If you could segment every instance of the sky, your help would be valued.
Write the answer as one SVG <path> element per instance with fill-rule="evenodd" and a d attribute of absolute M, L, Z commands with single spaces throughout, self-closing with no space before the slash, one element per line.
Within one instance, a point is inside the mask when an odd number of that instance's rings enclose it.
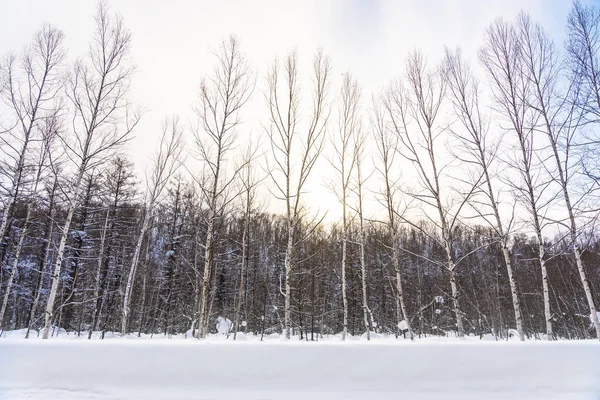
<path fill-rule="evenodd" d="M 315 50 L 321 46 L 332 61 L 333 91 L 338 92 L 341 73 L 350 71 L 360 84 L 365 102 L 388 82 L 402 74 L 405 57 L 411 50 L 420 49 L 431 64 L 440 62 L 445 46 L 452 48 L 460 46 L 465 56 L 474 62 L 486 28 L 496 18 L 512 19 L 523 9 L 546 28 L 559 45 L 563 43 L 565 22 L 571 3 L 565 0 L 513 0 L 491 1 L 469 0 L 301 0 L 228 0 L 216 1 L 198 0 L 113 0 L 108 3 L 112 10 L 122 15 L 133 36 L 132 59 L 136 67 L 129 100 L 145 108 L 146 112 L 127 151 L 141 172 L 155 150 L 164 116 L 177 114 L 185 124 L 192 121 L 192 107 L 197 99 L 199 84 L 204 75 L 211 72 L 215 61 L 211 51 L 232 33 L 239 38 L 244 51 L 257 72 L 258 82 L 249 108 L 251 116 L 241 129 L 255 136 L 261 136 L 267 117 L 263 94 L 266 70 L 276 57 L 281 58 L 295 48 L 300 59 L 300 68 L 306 75 Z M 28 42 L 45 21 L 64 31 L 70 60 L 84 55 L 91 37 L 96 2 L 92 0 L 0 0 L 0 9 L 3 16 L 0 26 L 0 54 L 12 51 L 17 52 Z M 335 198 L 324 184 L 328 179 L 325 157 L 309 184 L 308 205 L 334 218 L 340 213 Z M 269 209 L 277 210 L 277 204 L 268 204 Z"/>

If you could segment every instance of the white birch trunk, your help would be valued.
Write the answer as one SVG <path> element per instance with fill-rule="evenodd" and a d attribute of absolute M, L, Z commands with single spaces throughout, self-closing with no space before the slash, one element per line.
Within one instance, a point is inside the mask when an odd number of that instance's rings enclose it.
<path fill-rule="evenodd" d="M 201 293 L 200 305 L 198 321 L 198 338 L 205 338 L 208 333 L 209 311 L 209 298 L 211 283 L 211 277 L 213 258 L 213 242 L 214 218 L 214 213 L 212 210 L 207 227 L 207 235 L 205 243 L 205 257 Z"/>
<path fill-rule="evenodd" d="M 346 203 L 347 199 L 346 192 L 346 177 L 344 172 L 345 168 L 344 163 L 344 156 L 341 160 L 342 164 L 341 168 L 342 180 L 342 213 L 343 211 L 342 220 L 342 255 L 341 264 L 342 286 L 343 316 L 343 323 L 342 340 L 346 340 L 348 329 L 348 310 L 347 287 L 346 275 L 348 232 L 346 210 Z"/>
<path fill-rule="evenodd" d="M 485 182 L 483 182 L 487 188 L 486 196 L 494 213 L 495 225 L 490 221 L 491 226 L 496 230 L 496 235 L 501 243 L 503 256 L 509 280 L 517 330 L 520 339 L 524 340 L 521 311 L 517 288 L 508 246 L 509 236 L 504 230 L 493 188 L 489 172 L 490 164 L 494 160 L 495 154 L 488 151 L 486 138 L 488 133 L 485 116 L 481 114 L 479 103 L 480 92 L 478 88 L 478 83 L 471 73 L 470 68 L 462 60 L 460 52 L 453 54 L 447 51 L 446 57 L 447 77 L 454 99 L 455 110 L 465 129 L 467 134 L 456 134 L 464 144 L 467 151 L 472 152 L 473 160 L 480 169 Z"/>
<path fill-rule="evenodd" d="M 488 195 L 494 214 L 496 221 L 496 230 L 501 241 L 502 251 L 503 256 L 511 290 L 511 295 L 515 317 L 517 332 L 521 341 L 525 341 L 520 303 L 516 283 L 513 272 L 513 268 L 508 245 L 508 238 L 504 230 L 497 203 L 492 186 L 491 180 L 488 169 L 488 165 L 483 148 L 479 146 L 479 153 L 484 175 L 488 189 Z M 548 318 L 548 313 L 546 313 L 548 335 L 550 338 L 552 330 L 551 323 Z M 545 268 L 543 252 L 540 252 L 540 260 L 544 277 L 545 275 Z M 547 279 L 543 278 L 545 287 L 544 294 L 544 298 L 546 301 L 547 287 Z M 549 312 L 549 302 L 544 301 L 547 306 Z"/>
<path fill-rule="evenodd" d="M 285 338 L 289 340 L 291 337 L 291 281 L 292 267 L 293 245 L 293 227 L 292 223 L 288 223 L 288 238 L 285 256 L 285 288 L 284 311 L 284 324 Z"/>
<path fill-rule="evenodd" d="M 368 303 L 367 282 L 366 266 L 365 245 L 365 241 L 364 223 L 362 205 L 362 182 L 359 186 L 359 213 L 359 245 L 360 255 L 361 277 L 362 304 L 363 312 L 363 320 L 367 335 L 367 340 L 370 340 L 370 334 L 373 324 L 373 317 Z M 360 181 L 360 170 L 358 173 Z M 357 170 L 361 167 L 357 165 Z"/>
<path fill-rule="evenodd" d="M 362 299 L 363 317 L 363 321 L 366 331 L 367 336 L 367 340 L 370 340 L 370 332 L 372 328 L 373 319 L 371 311 L 368 305 L 367 282 L 366 272 L 365 249 L 365 244 L 364 233 L 361 225 L 361 230 L 360 234 L 361 236 L 359 245 L 360 249 L 361 280 Z M 362 226 L 362 220 L 361 223 Z"/>
<path fill-rule="evenodd" d="M 343 323 L 342 340 L 346 340 L 347 332 L 348 334 L 348 309 L 347 288 L 346 275 L 347 251 L 347 247 L 346 228 L 344 227 L 342 247 L 342 289 L 343 311 Z"/>
<path fill-rule="evenodd" d="M 100 242 L 99 246 L 100 246 L 98 258 L 97 268 L 94 281 L 95 285 L 94 287 L 93 300 L 94 307 L 92 311 L 92 322 L 88 334 L 88 339 L 91 339 L 94 330 L 96 329 L 98 320 L 97 315 L 99 307 L 98 308 L 99 302 L 100 282 L 101 278 L 103 259 L 104 261 L 105 239 L 108 226 L 110 211 L 108 208 L 106 215 L 105 222 L 102 230 Z"/>
<path fill-rule="evenodd" d="M 247 240 L 249 233 L 249 225 L 248 221 L 249 219 L 249 215 L 247 211 L 246 220 L 244 226 L 244 230 L 242 240 L 242 261 L 240 271 L 238 294 L 236 302 L 236 308 L 234 322 L 234 332 L 233 339 L 236 340 L 237 336 L 237 332 L 239 329 L 239 322 L 242 302 L 244 285 L 245 273 L 247 266 L 248 248 L 247 244 Z"/>
<path fill-rule="evenodd" d="M 511 261 L 509 251 L 506 243 L 506 239 L 502 239 L 502 251 L 510 284 L 513 307 L 514 312 L 515 316 L 516 326 L 520 341 L 525 341 L 525 337 L 523 329 L 521 312 L 520 307 L 520 303 L 518 297 L 518 293 L 515 280 L 513 274 L 512 262 Z M 547 292 L 547 279 L 544 279 L 544 299 Z M 543 271 L 545 271 L 545 265 L 542 266 Z M 551 326 L 550 329 L 551 332 Z"/>
<path fill-rule="evenodd" d="M 239 329 L 239 322 L 244 291 L 245 278 L 245 274 L 248 267 L 249 248 L 250 240 L 250 220 L 252 204 L 252 185 L 250 182 L 250 166 L 248 165 L 247 181 L 245 182 L 246 188 L 245 216 L 242 240 L 242 261 L 240 271 L 238 294 L 234 323 L 235 330 L 234 333 L 234 341 L 237 337 L 237 333 Z"/>
<path fill-rule="evenodd" d="M 35 117 L 37 110 L 37 102 L 36 104 L 36 109 L 34 110 L 30 124 L 25 134 L 23 145 L 19 154 L 19 158 L 17 163 L 16 170 L 11 180 L 11 185 L 9 191 L 9 198 L 4 209 L 0 223 L 0 249 L 2 249 L 5 245 L 4 241 L 9 233 L 8 221 L 10 216 L 10 213 L 16 202 L 18 193 L 21 183 L 26 153 L 30 142 L 30 137 L 35 121 Z M 0 256 L 4 253 L 0 251 Z"/>
<path fill-rule="evenodd" d="M 51 323 L 54 316 L 54 304 L 58 288 L 66 244 L 71 224 L 79 199 L 79 192 L 84 173 L 84 168 L 80 167 L 75 186 L 73 195 L 73 199 L 69 206 L 66 218 L 63 226 L 54 269 L 52 276 L 52 283 L 50 292 L 47 300 L 45 312 L 45 322 L 44 326 L 43 339 L 49 339 Z"/>
<path fill-rule="evenodd" d="M 559 155 L 556 141 L 552 135 L 552 128 L 545 111 L 545 106 L 543 109 L 546 122 L 547 132 L 549 137 L 557 167 L 559 178 L 566 208 L 569 216 L 571 245 L 573 246 L 573 254 L 575 258 L 581 282 L 583 287 L 590 312 L 591 321 L 594 326 L 596 332 L 596 336 L 600 341 L 600 321 L 597 314 L 597 310 L 590 288 L 586 273 L 581 258 L 581 251 L 577 245 L 578 239 L 578 230 L 568 188 L 568 184 L 564 169 Z M 547 319 L 551 318 L 551 315 L 548 311 Z M 543 273 L 545 273 L 545 267 Z"/>
<path fill-rule="evenodd" d="M 355 137 L 354 150 L 354 154 L 356 166 L 356 193 L 358 202 L 357 212 L 359 220 L 359 244 L 360 258 L 361 280 L 362 307 L 363 309 L 363 321 L 366 332 L 367 340 L 370 341 L 370 335 L 373 324 L 373 319 L 371 311 L 368 305 L 367 280 L 366 266 L 365 245 L 366 240 L 365 235 L 363 211 L 363 187 L 362 164 L 364 147 L 364 138 L 359 132 Z"/>
<path fill-rule="evenodd" d="M 597 337 L 600 339 L 600 322 L 598 316 L 597 310 L 595 306 L 589 283 L 582 263 L 580 250 L 578 246 L 574 243 L 574 252 L 580 277 L 585 293 L 587 302 L 588 302 L 591 314 L 590 317 L 595 329 Z"/>
<path fill-rule="evenodd" d="M 521 310 L 515 278 L 514 278 L 512 262 L 508 246 L 508 238 L 504 230 L 497 203 L 493 190 L 488 170 L 488 166 L 483 149 L 480 147 L 479 152 L 488 189 L 488 195 L 494 214 L 496 221 L 496 230 L 501 241 L 502 251 L 503 256 L 511 290 L 511 295 L 517 330 L 520 340 L 524 342 L 525 338 L 523 327 Z M 545 277 L 545 269 L 544 256 L 543 251 L 539 253 L 543 273 Z M 547 318 L 547 332 L 551 335 L 552 328 L 551 323 L 548 319 L 548 314 L 546 314 Z M 544 299 L 546 299 L 547 289 L 547 279 L 543 278 L 545 287 L 544 294 Z M 549 313 L 549 302 L 544 301 L 547 306 Z"/>
<path fill-rule="evenodd" d="M 539 259 L 541 270 L 543 291 L 544 309 L 546 325 L 547 340 L 551 341 L 554 337 L 553 332 L 552 320 L 552 316 L 550 307 L 549 288 L 548 277 L 546 265 L 545 255 L 545 251 L 542 237 L 541 239 L 541 232 L 538 238 L 538 249 Z"/>
<path fill-rule="evenodd" d="M 539 214 L 530 170 L 527 161 L 526 151 L 521 137 L 519 135 L 523 157 L 523 170 L 527 187 L 527 191 L 533 219 L 533 224 L 538 244 L 538 256 L 541 270 L 543 291 L 543 297 L 545 314 L 547 335 L 550 341 L 553 334 L 552 322 L 551 318 L 552 318 L 550 306 L 549 289 L 544 246 Z"/>
<path fill-rule="evenodd" d="M 11 188 L 10 191 L 9 200 L 6 205 L 2 214 L 2 219 L 0 223 L 0 246 L 5 246 L 4 242 L 6 238 L 7 234 L 7 225 L 9 217 L 10 211 L 14 203 L 14 195 L 13 193 L 15 188 Z"/>
<path fill-rule="evenodd" d="M 148 206 L 145 213 L 141 229 L 137 240 L 132 259 L 131 266 L 128 276 L 124 296 L 121 323 L 121 335 L 123 336 L 127 334 L 127 327 L 130 315 L 130 308 L 131 298 L 135 277 L 140 255 L 144 237 L 148 228 L 153 206 L 152 201 Z"/>
<path fill-rule="evenodd" d="M 148 277 L 147 270 L 149 263 L 150 255 L 149 246 L 151 239 L 151 234 L 146 233 L 148 234 L 147 240 L 148 246 L 145 253 L 145 257 L 144 262 L 142 265 L 142 291 L 141 289 L 142 297 L 140 302 L 141 308 L 139 319 L 138 333 L 138 337 L 140 337 L 142 332 L 143 326 L 145 319 L 146 311 L 147 307 L 146 303 L 147 295 L 147 283 Z"/>
<path fill-rule="evenodd" d="M 30 330 L 33 323 L 33 317 L 35 316 L 41 295 L 42 288 L 44 279 L 43 276 L 46 266 L 46 264 L 50 257 L 51 247 L 52 249 L 51 243 L 54 230 L 54 224 L 53 222 L 55 214 L 54 198 L 58 182 L 58 177 L 55 176 L 53 188 L 51 193 L 50 204 L 50 212 L 49 219 L 50 217 L 49 230 L 46 238 L 47 242 L 44 251 L 43 259 L 41 263 L 41 267 L 39 283 L 33 302 L 29 318 L 29 323 L 25 337 L 27 339 L 29 336 Z"/>
<path fill-rule="evenodd" d="M 411 340 L 414 340 L 414 335 L 409 319 L 406 309 L 404 298 L 403 286 L 402 281 L 400 270 L 398 250 L 398 244 L 397 233 L 393 231 L 393 254 L 392 252 L 393 260 L 393 265 L 395 273 L 395 279 L 397 295 L 397 303 L 399 306 L 401 312 L 398 319 L 398 326 L 403 319 L 406 323 L 407 328 L 408 326 L 408 333 Z"/>
<path fill-rule="evenodd" d="M 449 266 L 451 291 L 453 304 L 456 320 L 457 329 L 458 333 L 458 337 L 462 339 L 464 336 L 464 328 L 462 316 L 462 312 L 460 308 L 458 288 L 456 283 L 455 268 L 453 261 L 449 259 Z"/>
<path fill-rule="evenodd" d="M 3 321 L 9 298 L 12 288 L 14 280 L 17 270 L 21 252 L 23 245 L 25 237 L 27 236 L 29 227 L 28 227 L 31 214 L 32 204 L 30 201 L 27 208 L 26 216 L 22 230 L 19 239 L 15 253 L 14 259 L 12 267 L 7 284 L 6 290 L 3 301 L 2 306 L 0 309 L 0 332 L 3 328 Z"/>

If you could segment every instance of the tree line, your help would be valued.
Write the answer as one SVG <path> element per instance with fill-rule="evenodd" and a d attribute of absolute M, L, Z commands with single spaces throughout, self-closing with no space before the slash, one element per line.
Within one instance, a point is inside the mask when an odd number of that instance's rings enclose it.
<path fill-rule="evenodd" d="M 388 334 L 410 338 L 445 334 L 554 339 L 599 337 L 600 241 L 596 233 L 600 171 L 597 129 L 600 115 L 600 10 L 575 1 L 567 18 L 565 45 L 557 45 L 543 27 L 522 11 L 514 20 L 496 20 L 486 29 L 476 62 L 469 62 L 460 51 L 446 48 L 443 59 L 433 66 L 419 50 L 408 54 L 403 74 L 368 98 L 349 71 L 335 82 L 329 57 L 320 49 L 314 55 L 308 81 L 300 70 L 296 51 L 274 61 L 264 75 L 254 70 L 236 37 L 228 37 L 213 54 L 214 70 L 202 78 L 192 124 L 183 124 L 177 116 L 166 117 L 159 131 L 157 148 L 142 177 L 125 154 L 143 113 L 127 98 L 134 71 L 130 56 L 132 38 L 122 19 L 101 2 L 94 17 L 95 28 L 87 54 L 72 63 L 67 62 L 62 31 L 45 24 L 22 52 L 5 54 L 0 65 L 1 216 L 0 223 L 0 332 L 18 330 L 48 338 L 64 330 L 91 338 L 93 333 L 186 334 L 202 339 L 214 331 L 217 316 L 231 319 L 233 338 L 240 332 L 315 340 L 329 334 L 358 335 Z M 341 218 L 330 224 L 306 203 L 306 194 L 324 162 L 332 173 L 326 184 L 339 207 Z M 248 102 L 262 99 L 258 140 L 247 132 Z M 268 212 L 264 199 L 282 205 L 282 214 Z M 256 88 L 264 78 L 265 90 Z"/>

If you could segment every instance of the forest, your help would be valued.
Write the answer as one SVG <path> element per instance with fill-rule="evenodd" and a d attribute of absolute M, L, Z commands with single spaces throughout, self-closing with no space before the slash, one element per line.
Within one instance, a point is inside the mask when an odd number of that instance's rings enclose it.
<path fill-rule="evenodd" d="M 49 24 L 41 27 L 27 47 L 1 56 L 0 71 L 0 335 L 19 329 L 25 337 L 72 335 L 103 339 L 106 334 L 205 337 L 217 332 L 217 320 L 231 320 L 230 335 L 234 340 L 239 332 L 261 336 L 280 334 L 289 339 L 317 341 L 328 335 L 355 336 L 389 335 L 408 339 L 447 335 L 529 339 L 600 339 L 600 238 L 598 234 L 600 163 L 600 8 L 575 1 L 565 22 L 566 42 L 560 43 L 526 13 L 492 22 L 481 39 L 477 59 L 468 60 L 459 49 L 446 48 L 443 59 L 431 60 L 415 49 L 384 89 L 368 94 L 350 72 L 335 71 L 325 49 L 317 49 L 307 69 L 294 50 L 260 72 L 245 55 L 243 37 L 229 36 L 207 53 L 215 68 L 189 81 L 198 87 L 192 122 L 170 115 L 155 130 L 157 148 L 141 173 L 131 158 L 131 141 L 144 114 L 128 97 L 136 71 L 130 53 L 136 41 L 119 15 L 102 1 L 88 23 L 95 26 L 87 51 L 71 62 L 62 30 Z M 337 208 L 334 222 L 305 199 L 316 183 L 327 186 Z M 251 119 L 262 128 L 251 135 L 246 127 Z"/>

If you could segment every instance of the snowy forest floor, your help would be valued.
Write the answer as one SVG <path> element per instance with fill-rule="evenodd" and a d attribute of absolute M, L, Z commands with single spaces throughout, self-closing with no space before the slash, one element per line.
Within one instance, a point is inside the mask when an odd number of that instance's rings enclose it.
<path fill-rule="evenodd" d="M 333 336 L 317 342 L 293 340 L 287 342 L 271 335 L 262 343 L 256 337 L 242 335 L 238 341 L 215 336 L 201 341 L 180 336 L 169 339 L 159 335 L 138 339 L 136 335 L 124 338 L 109 334 L 109 340 L 89 340 L 65 333 L 44 342 L 33 333 L 33 340 L 24 340 L 22 331 L 8 332 L 0 338 L 0 399 L 71 400 L 179 399 L 212 400 L 263 400 L 430 399 L 443 400 L 465 399 L 600 399 L 600 343 L 593 341 L 529 341 L 525 342 L 480 340 L 472 337 L 461 340 L 453 338 L 425 338 L 414 341 L 381 337 L 368 342 L 356 337 L 344 342 Z"/>

